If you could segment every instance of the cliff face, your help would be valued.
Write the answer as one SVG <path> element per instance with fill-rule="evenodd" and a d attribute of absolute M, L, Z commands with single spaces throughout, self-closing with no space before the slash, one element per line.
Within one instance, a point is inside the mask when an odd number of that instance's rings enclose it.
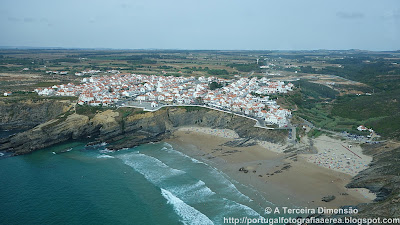
<path fill-rule="evenodd" d="M 130 109 L 109 110 L 97 113 L 90 117 L 84 114 L 80 115 L 71 112 L 62 117 L 57 118 L 35 127 L 29 130 L 4 139 L 0 140 L 0 151 L 4 151 L 11 152 L 15 155 L 25 154 L 36 150 L 69 140 L 91 138 L 93 144 L 104 142 L 110 143 L 109 149 L 119 149 L 127 147 L 131 147 L 152 141 L 158 141 L 167 136 L 176 128 L 182 126 L 199 126 L 231 129 L 236 131 L 240 137 L 249 138 L 274 142 L 285 142 L 287 135 L 286 130 L 268 130 L 254 127 L 255 122 L 245 118 L 208 109 L 188 107 L 190 108 L 165 108 L 155 112 L 144 112 L 129 108 Z"/>
<path fill-rule="evenodd" d="M 35 102 L 27 100 L 27 101 L 6 102 L 0 101 L 0 130 L 13 129 L 20 129 L 22 130 L 31 128 L 52 119 L 65 112 L 71 107 L 71 103 L 68 101 L 44 100 L 36 101 Z"/>
<path fill-rule="evenodd" d="M 254 121 L 226 113 L 195 107 L 177 107 L 173 108 L 164 108 L 155 112 L 144 112 L 131 108 L 121 108 L 117 110 L 104 110 L 86 112 L 77 110 L 80 114 L 76 114 L 73 110 L 39 125 L 29 130 L 4 139 L 0 139 L 0 151 L 6 151 L 16 155 L 25 154 L 66 141 L 79 139 L 90 140 L 92 145 L 103 142 L 110 143 L 108 148 L 115 149 L 130 147 L 153 141 L 159 141 L 171 134 L 175 129 L 181 126 L 198 126 L 231 129 L 238 133 L 240 137 L 267 141 L 284 143 L 287 137 L 287 130 L 268 130 L 254 127 Z M 363 204 L 358 206 L 361 212 L 358 216 L 373 217 L 400 217 L 400 171 L 399 167 L 400 151 L 400 145 L 385 144 L 380 146 L 374 145 L 368 145 L 364 147 L 365 153 L 373 156 L 373 161 L 368 169 L 364 170 L 352 180 L 348 187 L 353 188 L 367 188 L 379 195 L 375 204 Z M 40 112 L 32 109 L 23 109 L 29 120 L 28 112 Z M 47 109 L 52 110 L 51 106 L 43 106 L 42 110 Z M 44 118 L 35 116 L 33 118 L 44 119 Z M 24 122 L 23 116 L 12 118 L 21 118 Z"/>
<path fill-rule="evenodd" d="M 364 148 L 364 152 L 373 156 L 373 160 L 367 169 L 358 174 L 347 186 L 350 188 L 366 188 L 377 194 L 376 203 L 372 204 L 360 205 L 363 214 L 369 217 L 400 217 L 400 147 L 398 144 L 388 143 L 380 145 L 369 145 Z"/>

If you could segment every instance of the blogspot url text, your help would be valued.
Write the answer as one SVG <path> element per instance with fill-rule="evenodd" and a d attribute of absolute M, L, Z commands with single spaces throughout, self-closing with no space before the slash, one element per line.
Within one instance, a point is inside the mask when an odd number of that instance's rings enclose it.
<path fill-rule="evenodd" d="M 317 217 L 301 218 L 280 217 L 272 218 L 257 218 L 243 217 L 239 218 L 231 217 L 224 217 L 224 224 L 248 224 L 246 225 L 255 224 L 266 224 L 270 225 L 285 224 L 296 224 L 300 225 L 317 223 L 322 224 L 355 224 L 359 225 L 380 224 L 400 224 L 400 218 L 355 218 L 351 217 L 335 218 L 315 218 Z"/>

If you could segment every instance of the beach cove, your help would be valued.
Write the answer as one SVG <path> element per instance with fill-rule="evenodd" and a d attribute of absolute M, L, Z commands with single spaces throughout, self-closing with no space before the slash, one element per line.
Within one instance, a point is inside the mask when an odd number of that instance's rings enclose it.
<path fill-rule="evenodd" d="M 238 137 L 233 130 L 193 127 L 183 127 L 174 132 L 174 137 L 166 141 L 171 144 L 185 147 L 177 149 L 197 159 L 207 161 L 239 182 L 267 195 L 269 200 L 286 206 L 309 207 L 326 207 L 335 208 L 348 205 L 356 205 L 360 203 L 370 203 L 376 196 L 367 189 L 360 188 L 350 189 L 345 187 L 356 174 L 364 168 L 370 162 L 371 157 L 363 155 L 359 146 L 352 149 L 365 160 L 356 161 L 364 163 L 362 168 L 357 166 L 358 171 L 349 169 L 347 173 L 332 166 L 332 168 L 326 167 L 322 164 L 310 159 L 320 159 L 321 163 L 324 149 L 338 147 L 341 141 L 324 136 L 317 140 L 316 148 L 320 151 L 316 154 L 300 154 L 295 157 L 289 153 L 282 153 L 287 146 L 265 142 L 260 142 L 256 145 L 245 147 L 231 147 L 224 144 Z M 321 201 L 322 197 L 335 195 L 335 200 L 328 202 Z M 346 154 L 345 150 L 341 149 L 338 154 L 332 151 L 331 155 L 339 155 Z M 345 160 L 341 167 L 349 166 Z M 336 165 L 341 163 L 336 161 Z"/>
<path fill-rule="evenodd" d="M 84 223 L 111 224 L 150 224 L 222 224 L 225 217 L 272 218 L 264 212 L 266 207 L 313 208 L 323 207 L 335 209 L 341 206 L 372 202 L 373 196 L 363 189 L 348 189 L 344 187 L 353 176 L 309 162 L 307 156 L 292 157 L 283 151 L 287 146 L 265 142 L 256 142 L 243 148 L 227 144 L 240 138 L 233 130 L 200 127 L 181 127 L 174 132 L 171 138 L 155 143 L 150 143 L 117 151 L 107 150 L 107 143 L 90 146 L 80 142 L 67 142 L 23 156 L 2 158 L 0 162 L 1 182 L 9 184 L 0 195 L 2 206 L 0 213 L 0 224 L 42 224 L 44 220 L 56 223 L 80 224 Z M 323 203 L 322 198 L 329 195 L 335 195 L 335 200 Z M 294 216 L 281 214 L 280 216 Z"/>

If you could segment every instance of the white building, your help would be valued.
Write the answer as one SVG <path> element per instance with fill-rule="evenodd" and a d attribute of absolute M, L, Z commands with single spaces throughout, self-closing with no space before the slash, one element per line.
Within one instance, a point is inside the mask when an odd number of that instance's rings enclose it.
<path fill-rule="evenodd" d="M 151 103 L 151 107 L 156 108 L 154 107 L 158 107 L 158 103 L 154 101 L 152 102 Z"/>

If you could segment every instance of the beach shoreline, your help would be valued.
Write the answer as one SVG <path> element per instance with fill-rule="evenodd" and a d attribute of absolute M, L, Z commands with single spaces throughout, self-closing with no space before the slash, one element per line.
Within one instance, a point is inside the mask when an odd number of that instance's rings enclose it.
<path fill-rule="evenodd" d="M 176 130 L 170 138 L 163 141 L 171 144 L 175 149 L 196 159 L 210 164 L 230 177 L 238 182 L 238 188 L 245 192 L 247 188 L 256 190 L 259 196 L 248 196 L 256 201 L 262 207 L 267 206 L 266 200 L 271 202 L 276 205 L 291 207 L 302 207 L 315 208 L 319 207 L 336 208 L 343 206 L 356 205 L 362 203 L 370 203 L 376 197 L 366 189 L 349 189 L 345 187 L 350 181 L 353 176 L 333 169 L 325 168 L 312 162 L 307 158 L 311 154 L 304 154 L 293 156 L 293 154 L 281 153 L 285 146 L 264 142 L 244 147 L 234 147 L 226 145 L 227 142 L 237 140 L 238 136 L 233 130 L 223 130 L 199 127 L 184 127 Z M 323 202 L 321 198 L 332 195 L 336 198 L 329 202 Z M 282 148 L 272 152 L 271 148 Z"/>

